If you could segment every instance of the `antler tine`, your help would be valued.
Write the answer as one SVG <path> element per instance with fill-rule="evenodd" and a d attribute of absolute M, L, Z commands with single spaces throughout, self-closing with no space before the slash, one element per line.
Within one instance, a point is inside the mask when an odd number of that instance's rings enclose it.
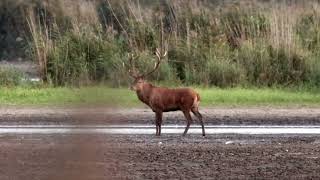
<path fill-rule="evenodd" d="M 167 55 L 167 49 L 162 55 L 162 50 L 163 52 L 162 47 L 160 51 L 159 48 L 156 48 L 156 52 L 155 52 L 157 57 L 157 61 L 155 63 L 153 70 L 152 70 L 149 72 L 143 75 L 144 76 L 148 76 L 153 73 L 159 68 L 163 58 Z"/>
<path fill-rule="evenodd" d="M 161 54 L 158 47 L 157 49 L 156 47 L 156 57 L 157 55 L 158 59 L 161 59 Z"/>
<path fill-rule="evenodd" d="M 168 52 L 167 49 L 163 55 L 164 58 L 167 54 Z"/>
<path fill-rule="evenodd" d="M 129 66 L 129 71 L 128 71 L 130 76 L 134 77 L 132 78 L 137 78 L 139 76 L 134 65 L 133 60 L 137 59 L 139 56 L 140 55 L 136 55 L 135 58 L 133 53 L 128 53 L 130 68 Z"/>

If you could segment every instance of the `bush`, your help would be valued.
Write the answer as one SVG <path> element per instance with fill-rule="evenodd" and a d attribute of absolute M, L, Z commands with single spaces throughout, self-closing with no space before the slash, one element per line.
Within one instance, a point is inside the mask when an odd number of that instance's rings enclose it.
<path fill-rule="evenodd" d="M 317 51 L 320 47 L 320 32 L 319 28 L 320 22 L 320 17 L 313 13 L 312 14 L 308 14 L 304 15 L 300 18 L 299 23 L 297 23 L 296 32 L 302 44 L 302 46 L 307 48 L 308 50 L 313 51 Z"/>
<path fill-rule="evenodd" d="M 234 56 L 233 51 L 225 44 L 217 44 L 210 48 L 204 49 L 197 47 L 195 47 L 187 51 L 187 47 L 180 46 L 180 47 L 170 51 L 169 56 L 170 60 L 169 61 L 172 67 L 174 67 L 179 79 L 183 82 L 187 84 L 193 84 L 209 86 L 217 86 L 221 87 L 234 86 L 241 84 L 243 80 L 243 68 L 233 61 Z"/>
<path fill-rule="evenodd" d="M 119 50 L 117 46 L 110 42 L 102 40 L 102 37 L 96 36 L 92 36 L 88 34 L 82 34 L 78 35 L 70 32 L 60 38 L 56 43 L 55 47 L 50 51 L 48 61 L 48 75 L 53 83 L 56 85 L 84 85 L 89 84 L 93 82 L 103 81 L 109 79 L 114 71 L 116 66 L 116 60 L 119 60 Z"/>
<path fill-rule="evenodd" d="M 248 43 L 244 44 L 242 48 L 238 51 L 238 55 L 237 60 L 243 67 L 246 71 L 246 76 L 249 83 L 260 86 L 286 85 L 293 84 L 298 84 L 304 81 L 306 77 L 307 65 L 306 59 L 301 55 L 295 53 L 299 51 L 295 51 L 291 54 L 283 48 L 275 48 L 260 41 L 255 44 Z"/>
<path fill-rule="evenodd" d="M 0 70 L 0 85 L 3 86 L 15 86 L 20 85 L 24 82 L 23 81 L 25 78 L 24 74 L 18 70 L 14 68 L 8 67 L 1 67 Z"/>
<path fill-rule="evenodd" d="M 269 23 L 266 17 L 258 11 L 255 11 L 251 9 L 247 9 L 241 10 L 237 8 L 231 8 L 231 10 L 228 10 L 226 13 L 222 14 L 222 18 L 221 18 L 223 29 L 227 38 L 229 45 L 234 48 L 240 48 L 241 46 L 242 41 L 249 39 L 252 39 L 261 37 L 265 37 L 270 34 L 269 33 Z"/>
<path fill-rule="evenodd" d="M 311 86 L 314 86 L 319 87 L 320 85 L 320 63 L 319 56 L 312 56 L 314 57 L 310 57 L 310 59 L 307 64 L 308 68 L 307 68 L 308 70 L 306 74 L 307 84 Z"/>

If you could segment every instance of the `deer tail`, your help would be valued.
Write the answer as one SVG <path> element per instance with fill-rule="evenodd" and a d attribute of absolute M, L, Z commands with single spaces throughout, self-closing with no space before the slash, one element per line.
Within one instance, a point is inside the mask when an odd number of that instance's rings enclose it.
<path fill-rule="evenodd" d="M 191 107 L 197 110 L 199 106 L 200 101 L 200 97 L 198 93 L 197 93 L 195 98 L 194 99 L 193 106 Z"/>
<path fill-rule="evenodd" d="M 199 103 L 200 99 L 200 96 L 197 92 L 197 100 Z"/>

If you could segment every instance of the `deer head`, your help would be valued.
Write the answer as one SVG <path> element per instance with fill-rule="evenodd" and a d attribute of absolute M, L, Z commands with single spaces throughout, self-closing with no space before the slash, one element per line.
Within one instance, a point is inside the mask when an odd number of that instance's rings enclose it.
<path fill-rule="evenodd" d="M 156 61 L 151 71 L 144 73 L 139 73 L 135 67 L 133 61 L 135 60 L 140 56 L 135 56 L 132 54 L 129 55 L 129 59 L 130 67 L 129 74 L 134 80 L 130 88 L 131 89 L 135 91 L 136 91 L 143 88 L 141 87 L 146 83 L 145 79 L 152 74 L 159 68 L 162 61 L 165 56 L 167 55 L 168 51 L 161 48 L 162 49 L 157 48 L 156 51 Z"/>
<path fill-rule="evenodd" d="M 136 91 L 143 88 L 141 87 L 146 83 L 145 78 L 152 74 L 159 68 L 161 63 L 163 59 L 167 54 L 167 50 L 166 50 L 163 48 L 157 48 L 155 53 L 156 55 L 156 61 L 152 70 L 148 72 L 144 73 L 139 73 L 139 72 L 134 65 L 134 61 L 140 56 L 134 56 L 133 54 L 129 54 L 129 63 L 130 65 L 129 74 L 134 80 L 132 84 L 130 89 Z"/>

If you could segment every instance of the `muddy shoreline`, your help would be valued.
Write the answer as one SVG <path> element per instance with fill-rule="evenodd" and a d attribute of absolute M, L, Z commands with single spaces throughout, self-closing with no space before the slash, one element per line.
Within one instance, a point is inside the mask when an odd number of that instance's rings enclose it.
<path fill-rule="evenodd" d="M 51 124 L 55 125 L 60 124 L 76 124 L 85 125 L 98 124 L 102 125 L 117 124 L 154 124 L 154 114 L 151 110 L 143 108 L 137 109 L 122 109 L 100 108 L 75 108 L 71 109 L 53 108 L 2 108 L 0 111 L 0 125 L 6 125 Z M 314 108 L 291 108 L 293 109 L 269 108 L 203 108 L 199 110 L 203 114 L 205 124 L 216 125 L 320 125 L 320 109 Z M 185 118 L 181 112 L 170 112 L 164 114 L 163 124 L 185 124 Z M 197 120 L 193 117 L 195 124 Z"/>
<path fill-rule="evenodd" d="M 319 136 L 267 136 L 215 135 L 204 138 L 192 135 L 183 138 L 179 135 L 165 135 L 158 137 L 151 135 L 109 136 L 97 135 L 41 135 L 9 135 L 0 137 L 0 179 L 6 180 L 17 179 L 53 179 L 84 180 L 127 179 L 252 179 L 320 179 L 320 147 Z"/>

